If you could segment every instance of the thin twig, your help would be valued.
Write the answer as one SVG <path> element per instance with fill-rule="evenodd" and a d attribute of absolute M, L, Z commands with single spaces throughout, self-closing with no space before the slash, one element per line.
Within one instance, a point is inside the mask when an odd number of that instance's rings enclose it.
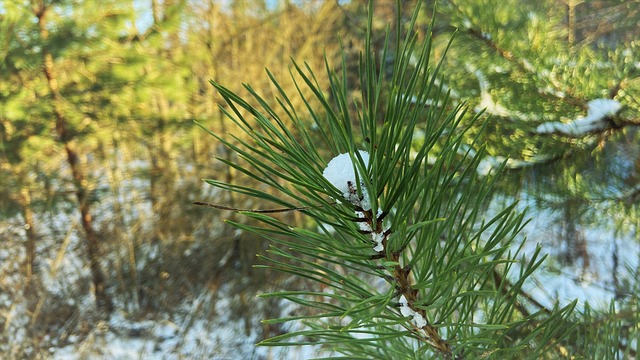
<path fill-rule="evenodd" d="M 238 212 L 264 213 L 279 213 L 293 211 L 302 211 L 312 209 L 310 206 L 304 207 L 285 208 L 275 209 L 241 209 L 233 207 L 227 206 L 198 201 L 193 202 L 194 205 L 205 206 L 214 208 L 222 210 L 226 210 Z"/>

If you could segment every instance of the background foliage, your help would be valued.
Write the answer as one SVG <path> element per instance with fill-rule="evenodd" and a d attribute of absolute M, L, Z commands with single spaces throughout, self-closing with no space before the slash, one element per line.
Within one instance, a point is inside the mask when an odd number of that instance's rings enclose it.
<path fill-rule="evenodd" d="M 145 338 L 161 352 L 173 347 L 186 356 L 236 355 L 261 357 L 269 354 L 243 345 L 292 330 L 279 324 L 258 324 L 257 319 L 285 316 L 299 311 L 273 299 L 254 304 L 253 295 L 293 280 L 250 267 L 268 244 L 248 232 L 237 231 L 219 220 L 245 221 L 233 214 L 189 205 L 199 199 L 244 208 L 260 208 L 268 205 L 202 185 L 202 177 L 252 186 L 257 185 L 212 158 L 240 161 L 194 125 L 195 119 L 216 134 L 241 134 L 219 111 L 220 95 L 208 82 L 213 79 L 246 98 L 245 81 L 273 107 L 278 108 L 271 95 L 279 93 L 263 70 L 267 66 L 287 94 L 297 91 L 289 75 L 290 59 L 307 62 L 323 92 L 331 88 L 324 71 L 324 57 L 336 65 L 343 48 L 346 66 L 338 70 L 350 81 L 345 93 L 358 97 L 359 84 L 357 66 L 366 28 L 366 4 L 361 1 L 151 1 L 0 0 L 0 240 L 0 351 L 9 358 L 42 357 L 59 348 L 90 355 L 110 336 Z M 532 208 L 535 239 L 549 255 L 541 269 L 557 278 L 593 290 L 581 296 L 574 351 L 615 357 L 616 337 L 597 342 L 580 341 L 603 334 L 637 334 L 638 279 L 638 98 L 638 1 L 521 1 L 463 0 L 426 3 L 417 27 L 423 35 L 435 10 L 433 56 L 438 60 L 456 27 L 458 32 L 443 66 L 441 85 L 456 105 L 465 101 L 472 109 L 464 124 L 476 113 L 480 118 L 465 135 L 463 151 L 481 153 L 480 165 L 490 168 L 509 156 L 508 173 L 495 184 L 495 201 L 519 199 Z M 576 137 L 534 133 L 538 125 L 548 121 L 569 121 L 586 114 L 588 101 L 598 98 L 617 99 L 623 106 L 603 130 Z M 376 2 L 372 43 L 378 69 L 390 78 L 394 49 L 382 57 L 385 25 L 395 26 L 398 11 L 393 0 Z M 525 290 L 549 309 L 548 289 L 534 286 Z M 210 335 L 221 322 L 233 323 L 236 336 Z M 624 354 L 636 354 L 637 340 L 616 344 Z M 302 223 L 300 214 L 281 215 L 281 221 Z M 405 2 L 401 17 L 408 20 L 414 4 Z M 153 346 L 140 345 L 139 353 L 154 354 Z M 616 300 L 610 306 L 600 303 L 602 297 Z M 307 105 L 294 101 L 293 109 Z"/>

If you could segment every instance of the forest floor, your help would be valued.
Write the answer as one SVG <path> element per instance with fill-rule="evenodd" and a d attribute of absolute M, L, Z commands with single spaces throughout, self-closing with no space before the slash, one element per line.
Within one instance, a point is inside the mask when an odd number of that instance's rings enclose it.
<path fill-rule="evenodd" d="M 116 310 L 109 320 L 92 322 L 89 317 L 84 326 L 76 325 L 87 330 L 77 334 L 69 328 L 62 342 L 55 339 L 60 333 L 47 334 L 42 340 L 48 347 L 35 350 L 36 358 L 49 358 L 62 360 L 90 359 L 259 359 L 310 358 L 321 354 L 319 347 L 261 347 L 254 345 L 263 339 L 266 330 L 261 321 L 266 314 L 274 314 L 273 305 L 279 307 L 279 316 L 288 316 L 302 310 L 281 300 L 277 303 L 255 297 L 262 289 L 254 289 L 243 294 L 233 290 L 233 284 L 222 284 L 215 289 L 204 287 L 200 295 L 186 299 L 175 310 L 134 317 L 124 310 Z M 578 298 L 577 311 L 582 310 L 586 302 L 595 309 L 608 309 L 610 302 L 621 295 L 620 287 L 629 275 L 629 269 L 639 269 L 640 246 L 631 233 L 623 237 L 606 227 L 581 224 L 576 229 L 583 244 L 576 248 L 565 240 L 566 231 L 556 212 L 549 210 L 536 210 L 528 215 L 531 219 L 518 237 L 526 241 L 522 251 L 525 257 L 534 252 L 538 243 L 549 257 L 524 287 L 525 291 L 545 307 L 552 308 L 557 300 L 561 307 Z M 4 346 L 0 344 L 0 352 L 12 354 L 28 334 L 20 327 L 28 323 L 24 308 L 7 294 L 0 293 L 0 305 L 11 308 L 12 326 L 5 326 Z M 79 255 L 73 256 L 78 247 L 71 241 L 63 262 L 49 265 L 63 269 L 67 277 L 80 276 L 84 271 Z M 91 297 L 67 301 L 91 306 Z M 2 248 L 0 258 L 6 260 L 16 255 Z M 292 330 L 286 325 L 274 330 L 275 334 Z M 241 311 L 233 310 L 235 303 L 247 302 Z M 502 203 L 495 203 L 488 212 L 500 210 Z M 64 286 L 57 284 L 61 289 L 50 288 L 49 292 L 64 291 Z M 525 199 L 519 206 L 523 209 L 528 205 Z M 10 283 L 9 279 L 3 279 L 4 284 Z M 45 313 L 53 309 L 42 309 Z M 562 259 L 572 258 L 571 262 Z M 115 306 L 120 309 L 126 306 Z"/>

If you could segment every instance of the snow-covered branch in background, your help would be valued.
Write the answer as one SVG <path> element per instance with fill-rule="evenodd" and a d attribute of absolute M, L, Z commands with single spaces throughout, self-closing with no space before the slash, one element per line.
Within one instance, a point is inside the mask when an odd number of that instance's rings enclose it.
<path fill-rule="evenodd" d="M 467 70 L 475 75 L 478 80 L 480 91 L 480 102 L 474 109 L 477 113 L 484 112 L 492 115 L 515 120 L 532 120 L 535 119 L 531 116 L 518 111 L 512 111 L 501 105 L 495 101 L 490 93 L 490 84 L 482 70 L 476 68 L 470 64 L 466 64 Z"/>
<path fill-rule="evenodd" d="M 502 117 L 510 117 L 512 116 L 511 112 L 501 105 L 495 102 L 492 97 L 489 91 L 490 87 L 490 84 L 484 74 L 480 69 L 476 69 L 473 65 L 467 64 L 466 67 L 471 72 L 477 77 L 479 85 L 480 91 L 481 100 L 479 105 L 475 109 L 476 112 L 484 111 L 492 115 L 496 115 Z"/>
<path fill-rule="evenodd" d="M 476 171 L 479 176 L 486 176 L 491 174 L 494 172 L 504 163 L 506 169 L 519 169 L 551 160 L 552 158 L 548 156 L 537 155 L 527 160 L 522 160 L 503 157 L 505 156 L 493 156 L 487 155 L 481 159 L 477 166 Z M 457 152 L 461 155 L 468 155 L 475 157 L 477 154 L 476 150 L 467 145 L 462 145 Z"/>
<path fill-rule="evenodd" d="M 427 107 L 433 106 L 438 107 L 442 107 L 443 105 L 444 104 L 440 101 L 437 102 L 430 98 L 422 100 L 419 100 L 417 96 L 413 95 L 409 96 L 406 96 L 411 104 L 416 105 Z"/>
<path fill-rule="evenodd" d="M 618 101 L 610 99 L 596 99 L 588 102 L 588 113 L 586 117 L 580 117 L 567 123 L 559 122 L 546 122 L 539 125 L 536 129 L 536 134 L 548 134 L 555 133 L 575 137 L 583 136 L 589 133 L 606 129 L 608 127 L 607 118 L 616 114 L 621 109 L 621 105 Z"/>
<path fill-rule="evenodd" d="M 559 122 L 546 122 L 539 125 L 534 132 L 537 134 L 560 134 L 572 137 L 581 137 L 593 132 L 605 130 L 611 126 L 608 123 L 607 119 L 620 111 L 621 105 L 618 101 L 609 99 L 596 99 L 588 102 L 588 113 L 586 117 L 580 117 L 567 123 Z M 485 176 L 490 174 L 496 169 L 504 163 L 506 169 L 517 169 L 549 161 L 554 157 L 538 155 L 528 160 L 508 159 L 502 156 L 487 156 L 482 159 L 478 165 L 477 172 L 480 176 Z M 463 151 L 471 151 L 471 155 L 475 155 L 475 150 L 471 149 L 469 150 L 460 148 Z"/>
<path fill-rule="evenodd" d="M 436 101 L 431 98 L 424 98 L 421 96 L 401 94 L 400 93 L 399 98 L 404 100 L 408 99 L 411 104 L 418 106 L 430 107 L 432 106 L 441 107 L 445 105 L 442 100 Z M 457 105 L 461 97 L 459 93 L 453 89 L 449 87 L 446 83 L 442 83 L 441 79 L 434 79 L 434 86 L 444 93 L 448 94 L 448 100 L 452 100 L 451 101 L 453 105 Z"/>
<path fill-rule="evenodd" d="M 510 169 L 514 169 L 526 167 L 534 164 L 534 162 L 530 162 L 522 160 L 514 159 L 508 159 L 502 156 L 485 156 L 479 163 L 475 171 L 481 176 L 486 176 L 490 174 L 500 167 L 504 162 L 506 168 Z"/>

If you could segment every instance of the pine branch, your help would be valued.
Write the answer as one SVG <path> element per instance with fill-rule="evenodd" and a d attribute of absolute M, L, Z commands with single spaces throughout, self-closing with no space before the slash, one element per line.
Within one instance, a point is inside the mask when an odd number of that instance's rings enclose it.
<path fill-rule="evenodd" d="M 382 212 L 380 216 L 374 216 L 372 210 L 362 211 L 364 215 L 363 219 L 370 229 L 375 229 L 371 232 L 372 237 L 380 236 L 384 239 L 381 242 L 383 249 L 376 255 L 372 256 L 372 259 L 384 259 L 389 263 L 395 263 L 391 276 L 387 277 L 392 281 L 397 292 L 397 296 L 404 296 L 407 302 L 407 306 L 414 312 L 418 314 L 426 321 L 426 325 L 420 326 L 413 319 L 410 323 L 412 332 L 418 337 L 430 345 L 446 359 L 452 358 L 453 354 L 450 344 L 440 336 L 437 328 L 430 324 L 425 310 L 417 308 L 415 304 L 417 300 L 418 292 L 413 286 L 410 278 L 412 269 L 409 265 L 405 266 L 401 266 L 401 256 L 406 247 L 395 251 L 386 251 L 388 239 L 392 233 L 391 229 L 385 229 L 383 223 L 385 212 Z"/>
<path fill-rule="evenodd" d="M 193 204 L 243 213 L 268 228 L 232 222 L 234 226 L 261 235 L 282 246 L 269 249 L 273 257 L 264 257 L 276 270 L 314 281 L 331 290 L 326 296 L 307 289 L 273 294 L 312 309 L 312 314 L 273 320 L 279 322 L 303 319 L 309 328 L 263 341 L 260 345 L 340 344 L 340 354 L 390 358 L 389 347 L 403 356 L 431 354 L 447 359 L 500 354 L 510 355 L 536 340 L 536 355 L 553 346 L 563 337 L 554 326 L 565 320 L 573 306 L 551 311 L 520 290 L 523 281 L 541 264 L 534 260 L 528 261 L 515 284 L 503 280 L 515 259 L 508 249 L 522 227 L 523 215 L 517 215 L 512 205 L 485 221 L 481 215 L 497 178 L 476 176 L 482 153 L 464 149 L 477 145 L 481 135 L 466 137 L 479 115 L 463 127 L 464 111 L 461 105 L 449 110 L 437 74 L 443 61 L 434 66 L 430 62 L 432 23 L 425 42 L 419 44 L 414 32 L 409 31 L 403 41 L 404 28 L 398 26 L 393 49 L 393 72 L 379 68 L 378 59 L 389 56 L 389 35 L 380 56 L 372 41 L 372 2 L 364 51 L 359 64 L 359 95 L 355 101 L 342 63 L 343 74 L 336 74 L 327 63 L 328 90 L 322 89 L 310 69 L 294 63 L 295 77 L 303 80 L 295 86 L 308 112 L 302 116 L 272 74 L 268 74 L 277 92 L 284 118 L 249 86 L 244 87 L 252 97 L 247 100 L 216 82 L 211 82 L 226 102 L 221 111 L 245 134 L 228 140 L 210 131 L 214 137 L 236 153 L 244 161 L 224 163 L 262 185 L 258 188 L 207 179 L 210 185 L 286 206 L 278 209 L 243 209 L 203 202 Z M 304 211 L 321 230 L 295 227 L 266 215 L 290 211 Z M 383 292 L 361 275 L 382 279 L 392 287 Z M 532 315 L 518 297 L 542 309 Z M 444 106 L 422 108 L 414 105 L 431 100 Z M 336 155 L 326 163 L 322 147 Z M 301 206 L 290 206 L 281 196 L 294 199 Z M 265 185 L 281 194 L 258 190 Z M 417 9 L 408 28 L 415 27 Z M 505 275 L 495 269 L 505 263 Z M 486 323 L 475 323 L 476 317 L 486 318 Z M 417 131 L 424 133 L 416 146 Z M 320 109 L 310 105 L 309 94 Z"/>

